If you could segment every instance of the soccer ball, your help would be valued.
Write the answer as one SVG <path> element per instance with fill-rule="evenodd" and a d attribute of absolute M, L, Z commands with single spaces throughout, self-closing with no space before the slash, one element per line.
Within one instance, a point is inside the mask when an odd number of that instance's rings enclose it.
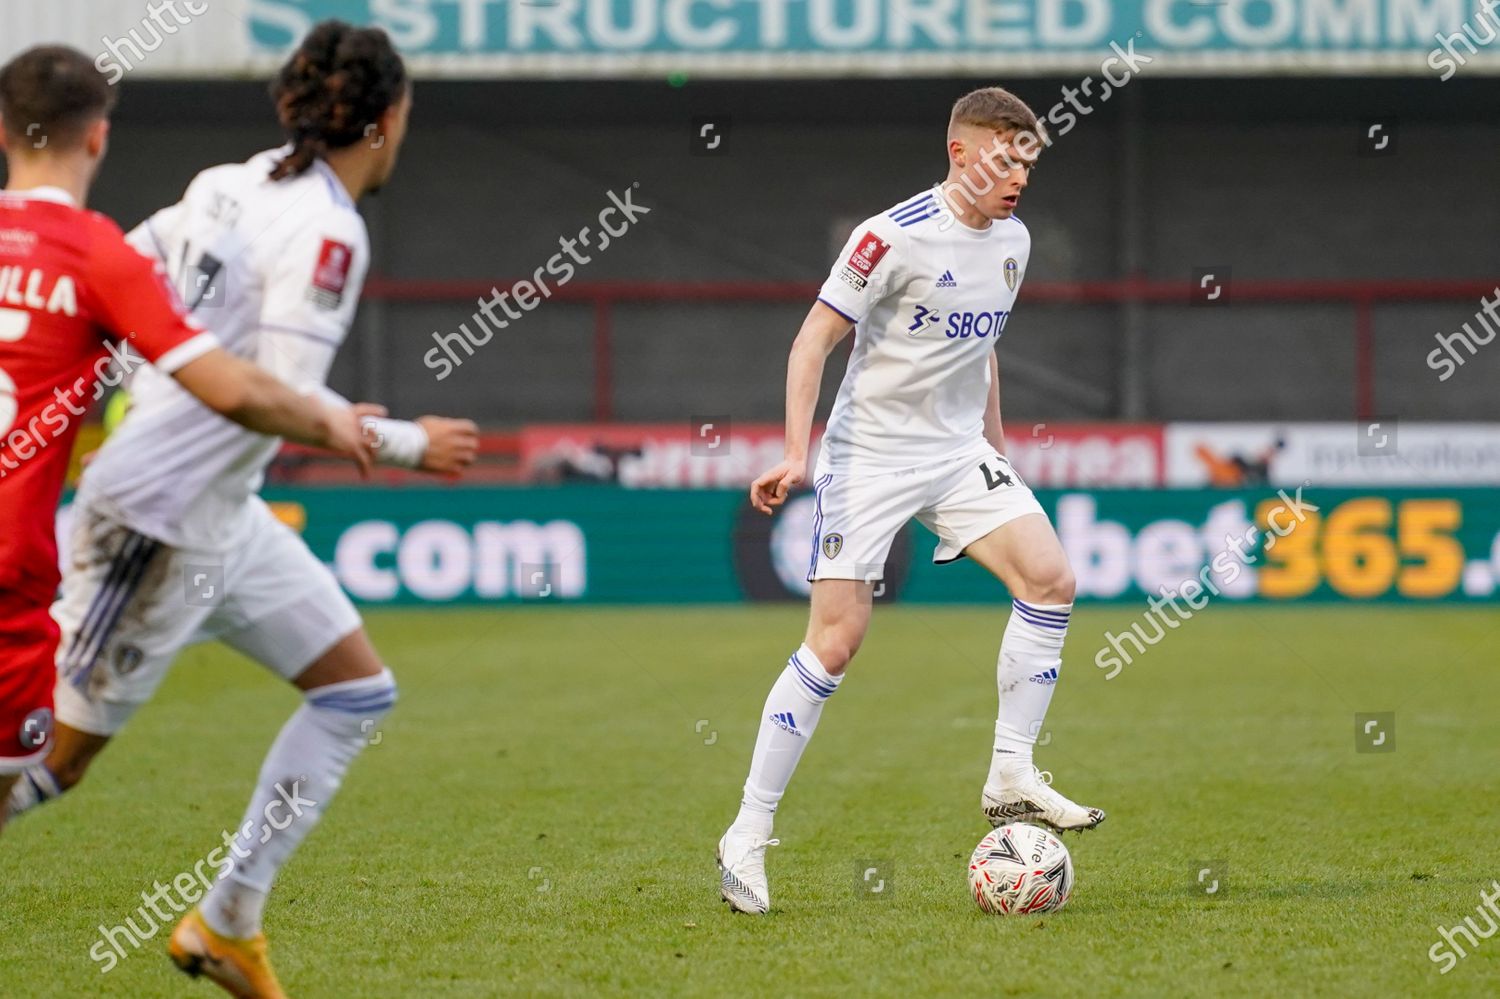
<path fill-rule="evenodd" d="M 1000 915 L 1028 914 L 1058 911 L 1066 904 L 1074 884 L 1074 873 L 1069 852 L 1057 837 L 1038 826 L 1022 823 L 1014 823 L 994 829 L 981 840 L 972 855 L 969 867 L 969 883 L 976 902 L 985 913 Z"/>

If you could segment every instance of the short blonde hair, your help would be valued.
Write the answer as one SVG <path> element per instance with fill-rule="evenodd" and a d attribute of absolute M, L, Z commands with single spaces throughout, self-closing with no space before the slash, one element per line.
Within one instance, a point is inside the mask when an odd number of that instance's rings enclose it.
<path fill-rule="evenodd" d="M 1005 89 L 998 87 L 987 87 L 975 90 L 958 99 L 952 110 L 949 127 L 950 131 L 958 125 L 970 125 L 999 132 L 1018 131 L 1032 132 L 1042 143 L 1047 141 L 1045 128 L 1037 116 L 1024 101 Z"/>

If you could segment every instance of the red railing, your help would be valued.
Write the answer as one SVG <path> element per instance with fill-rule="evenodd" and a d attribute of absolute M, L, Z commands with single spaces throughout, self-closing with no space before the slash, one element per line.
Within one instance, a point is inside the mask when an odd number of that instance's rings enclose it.
<path fill-rule="evenodd" d="M 1353 343 L 1356 377 L 1356 419 L 1375 417 L 1373 308 L 1379 303 L 1457 301 L 1474 303 L 1496 291 L 1497 281 L 1466 280 L 1234 280 L 1230 291 L 1233 303 L 1345 303 L 1353 309 Z M 812 302 L 820 285 L 813 282 L 746 282 L 600 281 L 571 283 L 553 288 L 551 299 L 594 304 L 594 418 L 604 423 L 613 419 L 612 332 L 614 306 L 629 302 Z M 1023 301 L 1056 304 L 1088 304 L 1169 303 L 1190 304 L 1195 290 L 1189 282 L 1136 277 L 1101 281 L 1027 282 Z M 510 288 L 516 281 L 422 280 L 372 277 L 364 290 L 367 299 L 392 302 L 476 300 L 491 295 L 494 288 Z"/>

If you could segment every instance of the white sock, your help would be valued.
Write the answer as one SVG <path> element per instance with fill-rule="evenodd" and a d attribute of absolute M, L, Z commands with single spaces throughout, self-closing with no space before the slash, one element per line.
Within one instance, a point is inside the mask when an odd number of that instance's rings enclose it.
<path fill-rule="evenodd" d="M 740 810 L 734 824 L 737 828 L 769 837 L 775 812 L 807 743 L 817 726 L 824 704 L 842 682 L 842 677 L 828 674 L 813 651 L 805 643 L 789 660 L 785 669 L 773 685 L 765 703 Z"/>
<path fill-rule="evenodd" d="M 994 746 L 987 786 L 995 789 L 1003 785 L 1003 772 L 1010 769 L 1030 767 L 1033 747 L 1041 730 L 1060 671 L 1062 651 L 1072 604 L 1046 605 L 1013 600 L 1013 609 L 1001 644 L 997 668 L 999 703 Z"/>
<path fill-rule="evenodd" d="M 323 686 L 307 692 L 307 700 L 286 723 L 265 758 L 253 797 L 240 826 L 226 836 L 226 870 L 204 898 L 200 909 L 210 928 L 223 935 L 242 940 L 260 933 L 262 911 L 276 874 L 321 817 L 339 787 L 351 761 L 370 741 L 377 725 L 395 703 L 396 685 L 388 668 L 375 676 Z"/>
<path fill-rule="evenodd" d="M 15 818 L 24 812 L 59 796 L 62 792 L 55 778 L 44 764 L 36 764 L 24 770 L 12 788 L 8 800 L 2 805 L 7 809 L 7 818 Z"/>

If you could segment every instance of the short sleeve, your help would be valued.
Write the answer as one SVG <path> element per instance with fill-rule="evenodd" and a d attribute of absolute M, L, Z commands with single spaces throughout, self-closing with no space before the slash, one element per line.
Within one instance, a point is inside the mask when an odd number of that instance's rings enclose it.
<path fill-rule="evenodd" d="M 220 345 L 213 336 L 192 323 L 159 263 L 137 251 L 113 224 L 99 224 L 89 284 L 96 321 L 110 337 L 133 348 L 167 375 Z"/>
<path fill-rule="evenodd" d="M 878 302 L 885 297 L 889 290 L 899 286 L 896 277 L 903 267 L 904 235 L 892 220 L 880 216 L 868 220 L 855 229 L 843 248 L 830 273 L 820 289 L 818 299 L 851 321 L 856 323 L 866 318 Z"/>
<path fill-rule="evenodd" d="M 352 211 L 337 208 L 301 225 L 268 264 L 258 335 L 257 362 L 293 387 L 307 392 L 324 384 L 336 353 L 352 323 L 368 267 L 368 242 L 362 219 Z"/>

